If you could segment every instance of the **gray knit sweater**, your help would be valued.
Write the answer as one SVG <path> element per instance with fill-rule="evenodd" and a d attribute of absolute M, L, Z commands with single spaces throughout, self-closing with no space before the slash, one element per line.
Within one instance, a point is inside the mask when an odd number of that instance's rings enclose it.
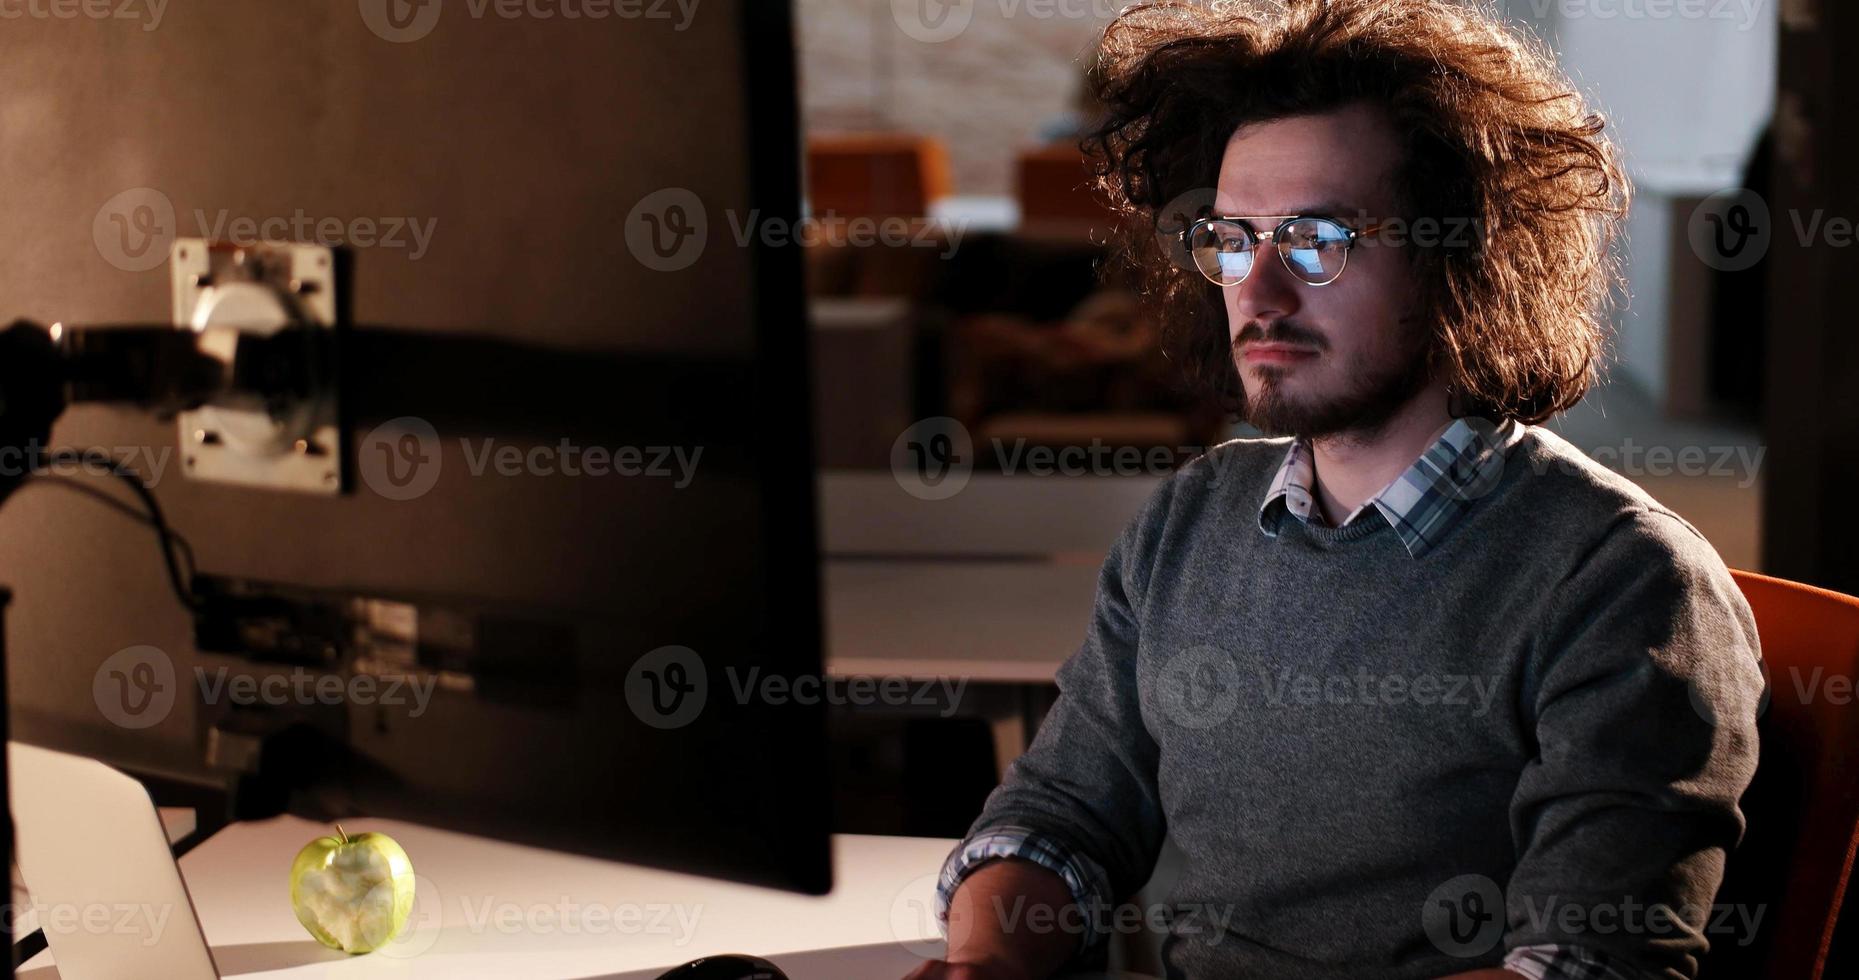
<path fill-rule="evenodd" d="M 1498 963 L 1510 947 L 1557 943 L 1599 949 L 1646 969 L 1689 978 L 1714 929 L 1709 907 L 1744 823 L 1736 803 L 1754 773 L 1760 674 L 1752 614 L 1718 555 L 1689 524 L 1549 431 L 1529 427 L 1511 450 L 1502 476 L 1438 545 L 1416 559 L 1374 509 L 1340 530 L 1284 519 L 1276 537 L 1261 532 L 1258 507 L 1287 448 L 1285 439 L 1228 442 L 1181 470 L 1153 495 L 1107 556 L 1086 641 L 1058 674 L 1062 694 L 1033 744 L 988 801 L 974 832 L 1005 826 L 1034 830 L 1099 866 L 1112 906 L 1146 881 L 1166 833 L 1182 848 L 1187 867 L 1166 905 L 1165 959 L 1172 976 L 1301 980 L 1435 977 Z"/>

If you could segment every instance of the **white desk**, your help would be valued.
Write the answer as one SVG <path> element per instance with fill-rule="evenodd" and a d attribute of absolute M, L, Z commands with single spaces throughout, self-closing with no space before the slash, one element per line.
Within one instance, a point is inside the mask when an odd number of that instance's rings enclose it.
<path fill-rule="evenodd" d="M 809 897 L 499 843 L 390 821 L 344 821 L 345 829 L 386 831 L 406 848 L 419 876 L 417 909 L 405 935 L 394 944 L 364 956 L 349 956 L 318 945 L 295 919 L 288 898 L 287 873 L 296 851 L 328 828 L 293 817 L 231 826 L 183 857 L 179 864 L 223 977 L 262 976 L 269 980 L 364 978 L 645 980 L 702 955 L 737 951 L 767 956 L 797 980 L 876 980 L 902 976 L 939 947 L 932 909 L 935 873 L 955 842 L 949 840 L 842 836 L 834 840 L 836 889 L 826 897 Z M 49 952 L 22 967 L 21 980 L 57 980 Z"/>

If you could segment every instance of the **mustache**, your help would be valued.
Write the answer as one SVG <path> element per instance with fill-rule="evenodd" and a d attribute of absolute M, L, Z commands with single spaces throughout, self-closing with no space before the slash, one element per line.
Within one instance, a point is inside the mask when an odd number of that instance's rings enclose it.
<path fill-rule="evenodd" d="M 1269 329 L 1263 328 L 1257 322 L 1249 323 L 1235 336 L 1230 345 L 1233 352 L 1237 353 L 1240 347 L 1251 342 L 1291 344 L 1310 347 L 1320 351 L 1327 350 L 1328 345 L 1322 335 L 1291 320 L 1280 319 L 1273 322 Z"/>

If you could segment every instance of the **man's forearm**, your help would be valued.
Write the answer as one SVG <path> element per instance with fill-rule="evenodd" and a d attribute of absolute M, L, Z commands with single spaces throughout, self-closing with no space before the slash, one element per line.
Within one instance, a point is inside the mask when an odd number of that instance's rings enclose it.
<path fill-rule="evenodd" d="M 948 963 L 989 966 L 997 975 L 1031 979 L 1049 977 L 1077 950 L 1082 937 L 1075 931 L 1061 926 L 1078 918 L 1065 912 L 1077 903 L 1062 877 L 1032 862 L 1016 859 L 994 860 L 971 873 L 954 893 L 948 911 Z"/>

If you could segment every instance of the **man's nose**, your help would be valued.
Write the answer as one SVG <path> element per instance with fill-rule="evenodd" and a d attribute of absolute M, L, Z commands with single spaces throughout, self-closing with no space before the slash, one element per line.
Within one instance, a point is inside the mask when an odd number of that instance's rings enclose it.
<path fill-rule="evenodd" d="M 1274 320 L 1296 315 L 1301 306 L 1301 284 L 1285 267 L 1274 248 L 1264 247 L 1258 250 L 1250 275 L 1241 284 L 1223 287 L 1236 324 L 1258 323 L 1265 328 Z"/>

